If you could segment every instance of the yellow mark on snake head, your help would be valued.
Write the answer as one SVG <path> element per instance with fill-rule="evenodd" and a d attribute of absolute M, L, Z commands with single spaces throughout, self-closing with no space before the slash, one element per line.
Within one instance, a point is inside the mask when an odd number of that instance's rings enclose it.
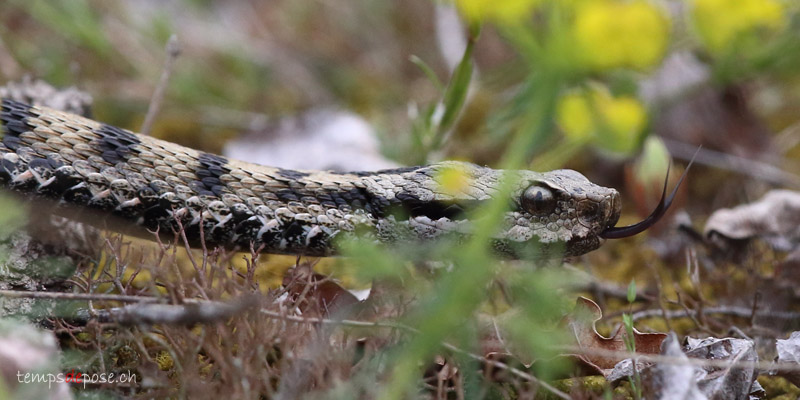
<path fill-rule="evenodd" d="M 471 178 L 468 173 L 464 169 L 456 167 L 446 167 L 438 172 L 435 178 L 440 190 L 446 195 L 455 196 L 464 193 L 470 185 Z"/>

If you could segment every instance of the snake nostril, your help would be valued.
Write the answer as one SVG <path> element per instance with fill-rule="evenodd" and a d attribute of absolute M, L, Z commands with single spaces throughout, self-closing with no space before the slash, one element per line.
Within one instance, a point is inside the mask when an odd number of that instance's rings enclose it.
<path fill-rule="evenodd" d="M 585 199 L 578 202 L 576 209 L 580 223 L 585 226 L 590 228 L 595 225 L 594 223 L 597 219 L 601 217 L 602 212 L 597 202 L 587 199 Z"/>

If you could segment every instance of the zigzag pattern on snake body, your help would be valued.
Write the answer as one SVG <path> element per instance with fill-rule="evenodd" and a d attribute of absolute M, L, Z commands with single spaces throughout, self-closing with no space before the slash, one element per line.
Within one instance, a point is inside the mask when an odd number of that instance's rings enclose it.
<path fill-rule="evenodd" d="M 262 247 L 264 252 L 318 256 L 337 255 L 337 239 L 352 236 L 369 237 L 386 242 L 423 242 L 446 236 L 469 237 L 472 225 L 468 211 L 497 195 L 500 179 L 513 179 L 509 209 L 493 239 L 493 248 L 509 257 L 519 257 L 528 249 L 558 249 L 565 255 L 580 255 L 599 247 L 603 233 L 613 228 L 619 217 L 621 206 L 618 191 L 596 185 L 574 170 L 560 170 L 542 173 L 527 171 L 501 171 L 463 162 L 442 162 L 427 166 L 368 172 L 297 171 L 256 165 L 198 151 L 71 114 L 3 99 L 0 114 L 3 135 L 0 144 L 0 184 L 23 194 L 51 199 L 122 219 L 130 225 L 170 234 L 181 225 L 190 243 L 246 249 Z M 447 190 L 436 179 L 444 170 L 459 170 L 465 182 L 457 191 Z"/>

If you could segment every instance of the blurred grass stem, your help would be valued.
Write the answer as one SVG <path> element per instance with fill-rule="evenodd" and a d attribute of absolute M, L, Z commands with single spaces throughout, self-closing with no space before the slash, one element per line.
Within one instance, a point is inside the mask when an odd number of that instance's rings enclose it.
<path fill-rule="evenodd" d="M 468 242 L 459 247 L 453 258 L 457 268 L 442 282 L 434 298 L 423 301 L 417 313 L 412 315 L 413 323 L 422 333 L 410 340 L 396 360 L 393 372 L 382 398 L 387 399 L 404 399 L 419 373 L 419 366 L 422 361 L 431 357 L 445 337 L 465 328 L 464 323 L 485 298 L 485 285 L 491 280 L 494 271 L 492 254 L 488 244 L 493 236 L 508 206 L 506 199 L 512 190 L 513 180 L 503 179 L 493 200 L 477 211 L 481 218 L 475 218 L 474 234 Z M 524 162 L 536 139 L 542 132 L 551 128 L 556 99 L 560 89 L 562 80 L 559 71 L 543 69 L 531 76 L 531 85 L 535 88 L 537 95 L 532 102 L 521 129 L 517 130 L 501 162 L 501 168 L 509 170 L 519 168 Z"/>

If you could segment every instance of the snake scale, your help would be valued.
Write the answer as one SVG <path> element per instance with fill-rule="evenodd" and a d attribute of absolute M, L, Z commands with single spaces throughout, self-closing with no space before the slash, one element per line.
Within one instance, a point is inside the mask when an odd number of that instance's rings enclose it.
<path fill-rule="evenodd" d="M 621 201 L 617 190 L 596 185 L 579 173 L 568 169 L 544 172 L 496 170 L 464 162 L 447 161 L 425 166 L 366 172 L 299 171 L 257 165 L 202 152 L 71 114 L 3 98 L 1 107 L 2 137 L 0 144 L 0 184 L 14 191 L 95 212 L 91 215 L 114 216 L 131 226 L 172 235 L 181 228 L 190 243 L 244 249 L 259 248 L 268 253 L 326 256 L 338 254 L 337 239 L 359 236 L 390 243 L 423 243 L 441 237 L 469 238 L 473 224 L 469 212 L 499 193 L 500 179 L 511 179 L 513 184 L 507 210 L 491 244 L 497 252 L 513 258 L 521 258 L 527 249 L 536 249 L 537 255 L 555 252 L 568 256 L 579 255 L 598 248 L 605 237 L 623 237 L 637 232 L 614 227 L 620 215 Z M 437 178 L 448 170 L 457 170 L 464 182 L 457 190 L 447 189 Z"/>

